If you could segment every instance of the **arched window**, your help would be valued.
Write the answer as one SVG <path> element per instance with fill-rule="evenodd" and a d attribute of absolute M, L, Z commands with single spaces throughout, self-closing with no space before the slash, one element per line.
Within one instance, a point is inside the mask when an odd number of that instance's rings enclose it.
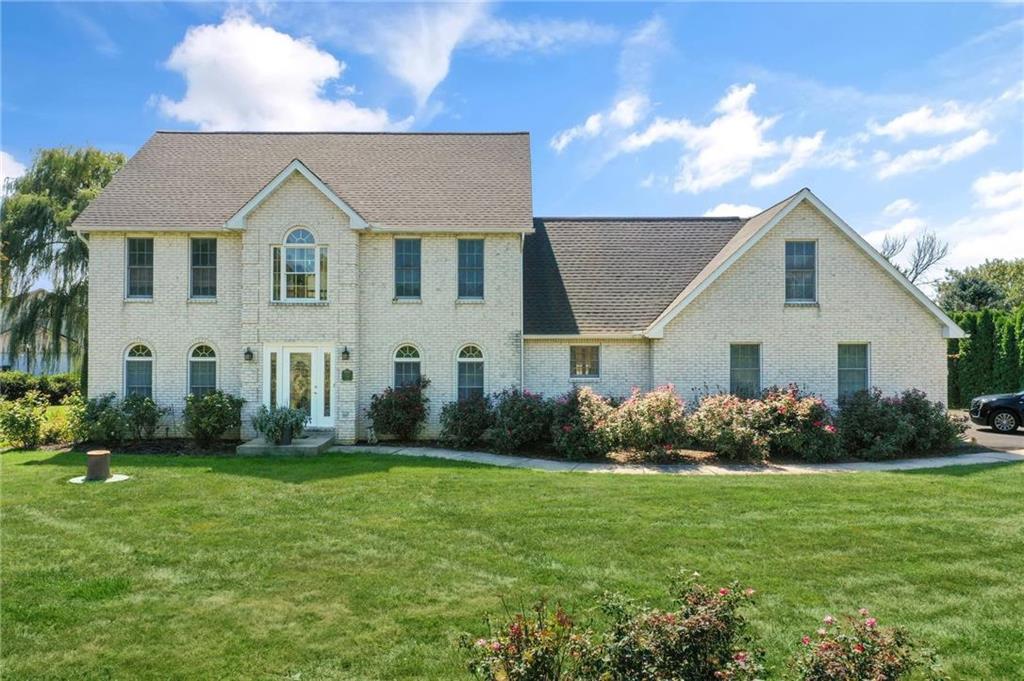
<path fill-rule="evenodd" d="M 396 350 L 394 358 L 394 387 L 399 388 L 412 386 L 418 384 L 421 376 L 420 361 L 420 353 L 414 346 L 408 345 L 403 345 Z"/>
<path fill-rule="evenodd" d="M 216 353 L 209 345 L 198 345 L 191 352 L 189 358 L 189 393 L 199 397 L 216 390 Z"/>
<path fill-rule="evenodd" d="M 125 397 L 132 395 L 140 395 L 145 397 L 152 398 L 153 392 L 153 355 L 150 349 L 142 344 L 137 344 L 130 347 L 125 356 L 125 384 L 124 393 Z"/>
<path fill-rule="evenodd" d="M 482 398 L 484 394 L 484 358 L 481 349 L 474 345 L 467 345 L 460 350 L 457 359 L 457 382 L 458 400 L 463 401 L 476 398 Z"/>
<path fill-rule="evenodd" d="M 272 246 L 272 300 L 280 302 L 314 302 L 327 300 L 327 250 L 325 246 L 317 246 L 314 236 L 308 229 L 297 227 L 286 233 L 283 246 Z"/>

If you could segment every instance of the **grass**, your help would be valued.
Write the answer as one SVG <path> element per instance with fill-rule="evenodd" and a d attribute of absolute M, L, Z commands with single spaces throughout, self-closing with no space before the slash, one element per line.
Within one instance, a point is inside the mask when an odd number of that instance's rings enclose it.
<path fill-rule="evenodd" d="M 113 470 L 134 476 L 124 484 L 76 486 L 65 482 L 85 469 L 82 454 L 38 452 L 2 454 L 2 661 L 5 678 L 283 678 L 326 679 L 463 678 L 464 660 L 452 644 L 460 632 L 485 633 L 484 617 L 544 596 L 582 614 L 606 588 L 662 602 L 666 577 L 680 567 L 700 570 L 713 585 L 738 579 L 761 593 L 751 618 L 776 670 L 823 616 L 869 607 L 883 624 L 902 624 L 938 651 L 951 678 L 1016 678 L 1024 666 L 1024 465 L 974 466 L 905 473 L 801 476 L 660 477 L 545 473 L 403 457 L 332 455 L 306 459 L 116 456 Z"/>

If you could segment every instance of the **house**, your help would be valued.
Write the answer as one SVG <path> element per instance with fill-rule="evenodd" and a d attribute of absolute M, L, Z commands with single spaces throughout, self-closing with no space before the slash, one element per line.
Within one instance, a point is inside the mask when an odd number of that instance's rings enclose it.
<path fill-rule="evenodd" d="M 56 374 L 71 371 L 72 361 L 66 341 L 62 339 L 59 353 L 53 354 L 49 352 L 52 336 L 44 329 L 36 333 L 34 347 L 12 347 L 10 341 L 11 336 L 7 312 L 4 306 L 0 304 L 0 371 L 22 371 L 38 375 Z M 29 302 L 43 293 L 43 289 L 36 289 L 27 294 Z"/>
<path fill-rule="evenodd" d="M 687 398 L 712 389 L 753 393 L 767 386 L 794 382 L 834 402 L 842 393 L 873 385 L 889 392 L 913 386 L 946 400 L 946 340 L 964 333 L 809 190 L 803 189 L 752 218 L 537 218 L 533 217 L 529 134 L 363 133 L 157 133 L 135 155 L 73 225 L 90 248 L 89 393 L 144 393 L 179 413 L 185 394 L 219 388 L 244 398 L 246 417 L 261 404 L 294 406 L 309 411 L 312 427 L 333 429 L 341 442 L 365 436 L 365 410 L 375 392 L 430 377 L 431 433 L 442 403 L 511 386 L 552 394 L 583 384 L 613 396 L 672 382 Z"/>

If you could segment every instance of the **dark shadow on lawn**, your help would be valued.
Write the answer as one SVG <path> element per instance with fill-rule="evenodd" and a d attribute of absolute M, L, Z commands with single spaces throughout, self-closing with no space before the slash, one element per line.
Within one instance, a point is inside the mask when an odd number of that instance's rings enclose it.
<path fill-rule="evenodd" d="M 268 479 L 293 484 L 329 479 L 386 472 L 394 468 L 429 468 L 448 469 L 471 468 L 491 468 L 482 464 L 428 458 L 372 454 L 326 453 L 314 456 L 253 456 L 217 455 L 199 456 L 137 454 L 116 452 L 112 457 L 111 468 L 115 473 L 127 468 L 152 468 L 205 469 L 216 473 Z M 85 473 L 85 454 L 79 451 L 67 451 L 55 454 L 47 459 L 26 461 L 20 466 L 53 465 L 71 468 Z"/>
<path fill-rule="evenodd" d="M 940 468 L 916 469 L 911 470 L 891 471 L 893 473 L 901 475 L 922 476 L 965 477 L 990 471 L 994 469 L 1018 465 L 1024 461 L 1008 461 L 980 464 L 959 465 L 954 463 Z M 996 450 L 985 450 L 1000 453 Z"/>

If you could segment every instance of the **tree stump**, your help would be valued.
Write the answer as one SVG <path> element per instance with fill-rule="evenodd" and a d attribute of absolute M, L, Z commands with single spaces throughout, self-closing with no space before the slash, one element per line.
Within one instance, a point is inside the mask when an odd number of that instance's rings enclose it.
<path fill-rule="evenodd" d="M 110 458 L 111 454 L 109 450 L 91 450 L 87 452 L 87 469 L 85 479 L 88 481 L 104 481 L 111 477 L 110 468 Z"/>

